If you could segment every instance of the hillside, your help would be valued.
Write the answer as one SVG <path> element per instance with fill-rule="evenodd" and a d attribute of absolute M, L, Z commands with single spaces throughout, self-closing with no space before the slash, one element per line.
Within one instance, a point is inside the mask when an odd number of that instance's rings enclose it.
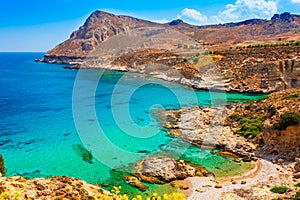
<path fill-rule="evenodd" d="M 300 40 L 300 15 L 292 15 L 288 13 L 284 13 L 280 15 L 276 15 L 270 20 L 252 19 L 241 22 L 206 26 L 196 26 L 185 23 L 179 19 L 166 24 L 160 24 L 128 16 L 119 16 L 101 11 L 95 11 L 89 16 L 84 25 L 72 33 L 69 39 L 47 52 L 43 60 L 44 62 L 55 63 L 65 63 L 79 61 L 86 57 L 88 53 L 95 49 L 99 44 L 111 37 L 130 30 L 142 27 L 149 27 L 153 26 L 171 28 L 181 32 L 195 39 L 201 44 L 205 46 L 209 49 L 214 49 L 217 47 L 228 47 L 231 45 L 261 43 L 275 43 L 279 41 Z"/>
<path fill-rule="evenodd" d="M 119 16 L 100 11 L 95 11 L 80 28 L 72 33 L 69 39 L 47 52 L 43 59 L 37 60 L 49 63 L 77 64 L 67 68 L 104 68 L 108 70 L 114 70 L 127 71 L 146 74 L 158 78 L 179 83 L 192 88 L 204 90 L 218 90 L 234 92 L 263 93 L 269 93 L 291 88 L 298 88 L 300 84 L 300 16 L 288 13 L 276 14 L 270 20 L 252 19 L 236 23 L 202 26 L 196 26 L 188 24 L 179 19 L 165 24 L 160 24 L 127 16 Z"/>

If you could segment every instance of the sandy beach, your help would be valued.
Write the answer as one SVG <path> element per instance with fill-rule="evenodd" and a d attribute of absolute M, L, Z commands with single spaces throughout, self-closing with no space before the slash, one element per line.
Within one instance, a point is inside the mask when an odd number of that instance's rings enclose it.
<path fill-rule="evenodd" d="M 272 162 L 265 160 L 259 159 L 255 168 L 247 172 L 243 175 L 238 177 L 226 178 L 213 178 L 205 177 L 207 178 L 195 177 L 189 178 L 185 180 L 190 187 L 190 189 L 188 192 L 188 199 L 191 200 L 207 199 L 211 200 L 228 199 L 243 199 L 236 196 L 236 197 L 232 194 L 225 195 L 225 193 L 230 193 L 235 189 L 239 189 L 248 188 L 254 185 L 268 181 L 272 177 L 274 178 L 279 177 L 280 174 L 288 174 L 288 171 L 277 164 L 273 164 Z M 220 187 L 222 188 L 215 188 Z"/>

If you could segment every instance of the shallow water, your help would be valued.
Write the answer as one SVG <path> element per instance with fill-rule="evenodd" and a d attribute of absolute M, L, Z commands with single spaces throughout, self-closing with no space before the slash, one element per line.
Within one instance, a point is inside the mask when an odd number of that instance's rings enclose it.
<path fill-rule="evenodd" d="M 64 175 L 80 178 L 93 183 L 101 183 L 110 178 L 111 168 L 127 169 L 128 165 L 150 155 L 165 154 L 172 155 L 176 157 L 183 156 L 212 170 L 219 168 L 229 171 L 238 167 L 232 160 L 216 155 L 212 155 L 209 150 L 204 150 L 185 144 L 180 140 L 171 138 L 162 129 L 160 124 L 152 114 L 157 110 L 179 108 L 185 106 L 199 105 L 203 106 L 216 105 L 221 106 L 228 103 L 246 103 L 250 101 L 262 99 L 266 96 L 260 95 L 229 94 L 189 90 L 176 84 L 128 73 L 87 70 L 64 70 L 61 65 L 39 63 L 35 63 L 33 59 L 42 57 L 43 53 L 0 53 L 0 68 L 1 72 L 0 83 L 0 152 L 4 157 L 8 176 L 21 175 L 31 178 Z M 75 146 L 79 144 L 82 145 L 92 153 L 93 159 L 88 162 L 82 158 L 86 153 Z M 96 90 L 91 93 L 86 92 L 94 82 L 100 76 L 100 81 L 96 83 Z M 76 116 L 72 109 L 80 111 L 80 116 Z M 73 97 L 75 92 L 78 97 Z"/>

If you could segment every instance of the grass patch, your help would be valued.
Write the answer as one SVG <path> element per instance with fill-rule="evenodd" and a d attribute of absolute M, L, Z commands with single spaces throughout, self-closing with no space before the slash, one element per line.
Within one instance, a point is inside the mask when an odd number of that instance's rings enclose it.
<path fill-rule="evenodd" d="M 288 189 L 288 187 L 286 186 L 276 186 L 272 188 L 271 189 L 270 191 L 274 193 L 280 194 L 284 194 Z"/>
<path fill-rule="evenodd" d="M 274 128 L 278 130 L 285 130 L 288 126 L 299 125 L 300 125 L 300 115 L 298 113 L 292 112 L 287 112 L 289 113 L 285 113 L 280 116 L 280 121 L 278 123 L 274 124 Z"/>

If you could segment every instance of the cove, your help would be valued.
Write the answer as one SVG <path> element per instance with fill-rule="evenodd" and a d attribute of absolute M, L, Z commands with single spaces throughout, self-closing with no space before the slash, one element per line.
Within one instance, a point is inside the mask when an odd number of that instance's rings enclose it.
<path fill-rule="evenodd" d="M 220 156 L 211 154 L 209 150 L 200 149 L 190 145 L 187 149 L 180 139 L 169 137 L 155 117 L 155 111 L 165 109 L 176 109 L 188 106 L 222 106 L 226 104 L 247 103 L 265 98 L 265 95 L 232 94 L 203 91 L 196 91 L 185 88 L 180 85 L 159 80 L 135 74 L 94 70 L 84 70 L 80 71 L 63 69 L 61 65 L 53 65 L 41 63 L 35 63 L 34 59 L 42 56 L 42 53 L 0 53 L 0 67 L 1 73 L 0 86 L 0 152 L 4 157 L 7 170 L 7 176 L 21 175 L 29 178 L 59 176 L 63 175 L 80 178 L 91 183 L 116 182 L 128 190 L 135 191 L 131 186 L 126 185 L 122 178 L 123 174 L 115 171 L 131 172 L 130 166 L 138 160 L 148 156 L 157 155 L 166 155 L 183 158 L 202 165 L 209 170 L 222 169 L 229 172 L 233 169 L 238 169 L 238 165 L 231 160 Z M 83 116 L 78 116 L 82 121 L 74 121 L 74 84 L 79 81 L 78 87 L 80 107 Z M 111 145 L 127 154 L 116 153 L 107 147 L 103 142 L 103 136 L 95 129 L 96 125 L 102 128 L 106 140 L 110 141 Z M 87 96 L 84 91 L 92 84 L 91 80 L 96 77 L 100 79 L 95 88 L 94 95 Z M 94 118 L 86 118 L 85 112 L 93 110 L 95 114 Z M 87 142 L 82 142 L 82 136 L 91 139 Z M 78 80 L 78 72 L 82 75 Z M 80 122 L 85 126 L 77 126 Z M 160 186 L 150 186 L 156 189 Z"/>

